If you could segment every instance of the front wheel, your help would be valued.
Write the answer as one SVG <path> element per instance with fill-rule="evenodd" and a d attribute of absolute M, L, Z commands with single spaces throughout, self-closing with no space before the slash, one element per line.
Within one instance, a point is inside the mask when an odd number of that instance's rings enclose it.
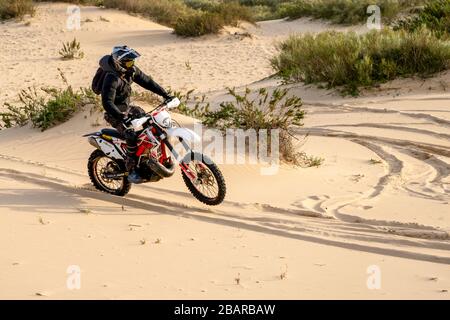
<path fill-rule="evenodd" d="M 93 151 L 88 161 L 88 171 L 90 179 L 96 189 L 113 195 L 124 196 L 129 192 L 131 185 L 124 173 L 125 171 L 125 166 L 123 161 L 113 159 L 106 156 L 102 151 L 97 149 Z"/>
<path fill-rule="evenodd" d="M 223 202 L 226 194 L 226 186 L 224 178 L 220 170 L 214 162 L 203 154 L 192 152 L 185 156 L 181 165 L 186 169 L 182 171 L 182 177 L 187 187 L 194 197 L 204 204 L 211 205 L 217 205 Z"/>

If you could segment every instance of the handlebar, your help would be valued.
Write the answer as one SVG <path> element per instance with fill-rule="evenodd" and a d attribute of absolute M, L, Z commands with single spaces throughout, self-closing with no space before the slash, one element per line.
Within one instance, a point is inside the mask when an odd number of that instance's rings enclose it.
<path fill-rule="evenodd" d="M 179 99 L 180 98 L 175 97 L 174 98 L 170 100 L 166 100 L 156 107 L 146 114 L 151 114 L 158 109 L 163 107 L 167 107 L 170 109 L 172 109 L 178 107 L 181 103 Z"/>

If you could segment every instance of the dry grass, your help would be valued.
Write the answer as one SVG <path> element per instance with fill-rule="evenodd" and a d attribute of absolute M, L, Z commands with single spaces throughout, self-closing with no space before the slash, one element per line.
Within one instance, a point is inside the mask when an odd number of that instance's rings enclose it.
<path fill-rule="evenodd" d="M 60 74 L 66 87 L 63 89 L 52 87 L 45 87 L 38 89 L 34 87 L 30 87 L 22 90 L 19 95 L 19 105 L 14 105 L 10 103 L 5 103 L 5 110 L 0 113 L 0 127 L 8 128 L 18 126 L 23 126 L 30 122 L 35 127 L 39 128 L 43 131 L 68 120 L 77 112 L 81 110 L 86 106 L 91 106 L 91 111 L 99 108 L 99 98 L 89 89 L 82 88 L 76 92 L 68 83 L 64 75 L 60 70 Z"/>
<path fill-rule="evenodd" d="M 368 6 L 376 4 L 381 8 L 381 16 L 384 21 L 389 22 L 393 20 L 401 12 L 415 6 L 424 4 L 426 0 L 359 0 L 355 1 L 343 0 L 293 0 L 280 5 L 279 14 L 284 17 L 288 17 L 291 19 L 296 19 L 302 17 L 312 17 L 316 19 L 325 19 L 340 24 L 356 24 L 365 22 L 368 17 L 367 10 Z"/>
<path fill-rule="evenodd" d="M 310 34 L 293 36 L 279 45 L 280 53 L 272 61 L 272 67 L 287 81 L 302 81 L 306 83 L 325 84 L 329 88 L 339 87 L 346 94 L 358 95 L 360 87 L 368 87 L 401 77 L 417 76 L 426 77 L 450 67 L 450 45 L 436 38 L 430 30 L 422 29 L 413 33 L 402 31 L 394 31 L 386 29 L 380 32 L 374 31 L 361 35 L 354 33 L 324 32 L 316 35 Z"/>
<path fill-rule="evenodd" d="M 63 60 L 81 59 L 84 57 L 84 53 L 81 49 L 81 45 L 79 41 L 77 41 L 75 37 L 73 40 L 68 42 L 64 43 L 62 48 L 59 52 L 60 55 Z"/>
<path fill-rule="evenodd" d="M 205 101 L 206 97 L 204 96 L 192 107 L 188 107 L 186 102 L 191 100 L 192 90 L 185 94 L 175 93 L 184 102 L 177 110 L 178 112 L 201 120 L 205 126 L 218 129 L 224 133 L 229 129 L 255 130 L 257 136 L 256 141 L 259 142 L 259 134 L 262 130 L 268 132 L 268 150 L 269 156 L 273 154 L 270 149 L 271 143 L 270 139 L 272 130 L 279 130 L 279 154 L 282 161 L 295 166 L 308 167 L 320 166 L 324 160 L 320 158 L 309 156 L 302 152 L 298 151 L 300 143 L 296 143 L 296 138 L 291 131 L 293 127 L 302 126 L 302 121 L 305 115 L 300 98 L 289 94 L 289 91 L 285 89 L 276 89 L 272 92 L 263 88 L 255 92 L 247 88 L 243 94 L 238 94 L 234 89 L 228 88 L 229 93 L 235 100 L 220 104 L 219 109 L 211 111 L 209 103 Z M 259 150 L 259 144 L 255 147 Z M 247 148 L 250 147 L 247 141 Z"/>
<path fill-rule="evenodd" d="M 0 20 L 15 19 L 23 19 L 27 15 L 35 15 L 35 8 L 32 0 L 0 0 Z"/>

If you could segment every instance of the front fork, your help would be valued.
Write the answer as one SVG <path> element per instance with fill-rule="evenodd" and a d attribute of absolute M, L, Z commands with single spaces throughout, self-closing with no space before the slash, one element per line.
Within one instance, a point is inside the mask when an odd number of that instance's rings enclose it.
<path fill-rule="evenodd" d="M 178 162 L 182 171 L 188 176 L 191 181 L 196 181 L 197 177 L 196 173 L 192 171 L 188 164 L 184 162 L 182 157 L 181 156 L 175 149 L 168 140 L 166 137 L 163 141 L 164 143 L 173 155 Z M 187 152 L 187 154 L 191 154 L 192 150 L 188 144 L 180 137 L 179 136 L 179 140 Z"/>

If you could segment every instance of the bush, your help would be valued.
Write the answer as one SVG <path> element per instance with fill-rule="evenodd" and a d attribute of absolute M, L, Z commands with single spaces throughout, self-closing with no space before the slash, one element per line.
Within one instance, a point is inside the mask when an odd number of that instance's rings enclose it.
<path fill-rule="evenodd" d="M 380 0 L 376 1 L 370 0 L 295 0 L 297 1 L 288 2 L 280 6 L 280 15 L 294 19 L 302 17 L 312 17 L 316 19 L 326 19 L 339 24 L 354 24 L 366 21 L 368 17 L 367 10 L 368 6 L 375 4 L 380 7 L 383 20 L 390 21 L 398 15 L 402 10 L 425 3 L 427 0 Z"/>
<path fill-rule="evenodd" d="M 209 11 L 213 9 L 215 5 L 217 5 L 218 2 L 213 0 L 184 0 L 185 4 L 189 7 L 193 9 L 198 10 Z"/>
<path fill-rule="evenodd" d="M 276 8 L 278 7 L 280 3 L 287 2 L 289 1 L 277 0 L 239 0 L 239 2 L 241 5 L 250 6 L 265 6 L 269 7 Z"/>
<path fill-rule="evenodd" d="M 35 2 L 61 2 L 74 4 L 81 5 L 85 5 L 102 6 L 103 4 L 103 0 L 32 0 Z"/>
<path fill-rule="evenodd" d="M 227 129 L 240 129 L 244 130 L 255 129 L 258 138 L 260 130 L 279 130 L 279 152 L 280 156 L 283 161 L 294 165 L 303 166 L 318 166 L 322 161 L 321 159 L 308 156 L 304 153 L 297 151 L 293 136 L 291 132 L 292 127 L 297 126 L 303 126 L 302 121 L 305 114 L 302 108 L 302 102 L 300 98 L 295 96 L 288 97 L 288 89 L 276 89 L 271 93 L 266 89 L 260 89 L 255 95 L 248 87 L 242 96 L 233 89 L 228 88 L 229 94 L 233 96 L 235 101 L 221 103 L 218 110 L 210 111 L 210 103 L 205 103 L 205 96 L 196 104 L 194 108 L 189 108 L 184 104 L 178 108 L 178 112 L 200 119 L 205 126 L 216 128 L 225 133 Z M 185 95 L 177 95 L 189 99 L 192 90 Z"/>
<path fill-rule="evenodd" d="M 249 22 L 277 19 L 282 17 L 279 12 L 280 5 L 287 2 L 291 2 L 294 0 L 221 0 L 184 0 L 188 5 L 198 9 L 211 11 L 215 7 L 213 5 L 221 2 L 226 5 L 232 3 L 236 6 L 236 4 L 239 4 L 238 10 L 243 14 L 247 15 L 247 17 L 241 17 L 240 20 L 251 21 Z M 204 3 L 203 5 L 199 5 L 193 6 L 190 4 L 191 2 L 196 3 Z"/>
<path fill-rule="evenodd" d="M 175 34 L 186 37 L 191 36 L 199 36 L 207 34 L 216 34 L 226 25 L 237 26 L 238 22 L 242 20 L 253 22 L 253 15 L 251 11 L 248 7 L 240 5 L 237 1 L 230 1 L 226 2 L 207 0 L 155 0 L 151 1 L 141 0 L 104 0 L 105 7 L 110 8 L 117 8 L 128 12 L 140 14 L 152 18 L 157 22 L 165 25 L 174 28 Z"/>
<path fill-rule="evenodd" d="M 252 11 L 248 7 L 242 6 L 236 2 L 230 2 L 228 3 L 219 3 L 212 5 L 205 11 L 196 11 L 193 13 L 179 18 L 174 27 L 174 33 L 180 36 L 187 37 L 196 37 L 208 34 L 218 34 L 222 28 L 227 25 L 234 26 L 238 26 L 240 21 L 254 22 Z"/>
<path fill-rule="evenodd" d="M 239 21 L 245 21 L 253 23 L 254 21 L 253 15 L 251 9 L 248 7 L 240 5 L 238 2 L 223 2 L 209 10 L 217 15 L 223 20 L 225 25 L 238 26 Z"/>
<path fill-rule="evenodd" d="M 178 19 L 178 20 L 174 27 L 174 33 L 180 36 L 187 37 L 196 37 L 208 34 L 218 34 L 225 24 L 223 19 L 218 15 L 214 13 L 206 12 L 204 13 L 196 13 Z"/>
<path fill-rule="evenodd" d="M 425 26 L 429 29 L 433 31 L 436 36 L 440 38 L 444 38 L 448 39 L 450 35 L 450 0 L 435 0 L 427 3 L 422 10 L 419 10 L 418 14 L 401 20 L 394 26 L 394 29 L 404 29 L 413 32 Z"/>
<path fill-rule="evenodd" d="M 157 22 L 167 26 L 173 27 L 180 16 L 182 17 L 188 14 L 192 14 L 195 11 L 187 6 L 182 0 L 154 0 L 150 1 L 146 0 L 104 0 L 103 3 L 106 8 L 115 8 L 129 12 L 143 15 L 153 19 Z"/>
<path fill-rule="evenodd" d="M 414 33 L 399 31 L 384 30 L 380 32 L 373 31 L 361 36 L 354 33 L 325 32 L 317 35 L 308 34 L 300 36 L 292 36 L 287 40 L 279 45 L 280 54 L 271 60 L 273 68 L 287 81 L 303 81 L 307 83 L 326 83 L 329 88 L 343 86 L 343 92 L 357 95 L 359 87 L 370 86 L 400 77 L 404 77 L 418 75 L 424 77 L 444 70 L 449 68 L 450 54 L 449 44 L 439 40 L 429 31 L 424 28 Z"/>
<path fill-rule="evenodd" d="M 13 18 L 22 19 L 26 14 L 34 15 L 35 11 L 35 8 L 32 0 L 0 0 L 0 20 L 12 19 Z"/>
<path fill-rule="evenodd" d="M 39 92 L 36 88 L 29 88 L 20 92 L 19 96 L 20 106 L 15 106 L 10 103 L 5 103 L 6 111 L 0 114 L 0 118 L 3 124 L 3 127 L 8 128 L 16 126 L 23 126 L 30 122 L 35 127 L 39 128 L 43 131 L 69 119 L 85 105 L 92 105 L 97 109 L 99 105 L 98 97 L 89 89 L 82 88 L 78 91 L 74 91 L 71 86 L 67 85 L 67 82 L 62 72 L 61 75 L 66 85 L 66 89 L 50 88 L 41 88 Z"/>
<path fill-rule="evenodd" d="M 84 54 L 81 50 L 81 44 L 74 37 L 73 41 L 69 42 L 63 43 L 63 47 L 59 52 L 60 56 L 65 60 L 78 59 L 84 58 Z"/>

